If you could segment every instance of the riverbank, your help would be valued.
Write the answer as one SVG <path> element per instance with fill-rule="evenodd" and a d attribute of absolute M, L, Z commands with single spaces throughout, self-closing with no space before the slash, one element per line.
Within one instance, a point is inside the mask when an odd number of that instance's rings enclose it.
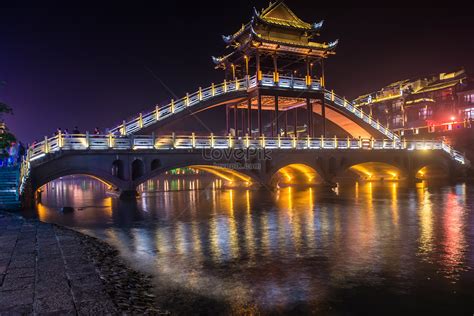
<path fill-rule="evenodd" d="M 115 314 L 162 314 L 167 312 L 159 311 L 153 291 L 151 277 L 135 271 L 130 268 L 119 258 L 117 250 L 102 241 L 67 228 L 53 224 L 44 223 L 34 219 L 25 219 L 18 215 L 0 211 L 0 315 L 5 313 L 36 314 L 51 313 L 84 315 Z"/>

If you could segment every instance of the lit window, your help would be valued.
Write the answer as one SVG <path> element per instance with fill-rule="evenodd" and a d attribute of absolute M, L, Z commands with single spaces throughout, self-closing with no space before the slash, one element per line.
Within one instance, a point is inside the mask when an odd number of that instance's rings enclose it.
<path fill-rule="evenodd" d="M 419 119 L 426 119 L 431 117 L 432 115 L 432 109 L 427 107 L 426 107 L 419 109 Z"/>
<path fill-rule="evenodd" d="M 464 110 L 464 118 L 469 119 L 474 119 L 474 108 L 468 108 Z"/>

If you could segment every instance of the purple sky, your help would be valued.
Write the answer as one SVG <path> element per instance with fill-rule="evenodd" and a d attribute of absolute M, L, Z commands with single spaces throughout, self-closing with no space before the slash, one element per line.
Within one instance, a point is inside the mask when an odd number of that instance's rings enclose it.
<path fill-rule="evenodd" d="M 5 118 L 9 127 L 21 140 L 28 142 L 52 133 L 58 127 L 71 129 L 77 124 L 82 130 L 109 127 L 129 116 L 158 104 L 166 103 L 172 96 L 155 77 L 160 78 L 177 96 L 222 80 L 223 74 L 213 68 L 210 55 L 221 55 L 224 47 L 220 34 L 231 34 L 250 18 L 252 7 L 262 8 L 267 5 L 266 1 L 242 3 L 238 1 L 226 2 L 226 8 L 222 7 L 222 1 L 205 1 L 195 2 L 196 7 L 176 1 L 157 8 L 135 6 L 115 7 L 0 7 L 0 81 L 7 81 L 6 86 L 0 88 L 0 99 L 14 107 L 14 116 Z M 474 67 L 474 30 L 471 11 L 454 6 L 450 8 L 353 9 L 319 8 L 317 1 L 286 1 L 298 16 L 310 23 L 325 19 L 322 38 L 327 41 L 339 38 L 340 42 L 336 55 L 327 62 L 327 86 L 349 98 L 375 90 L 393 81 L 433 73 L 452 70 L 462 66 L 471 71 Z"/>

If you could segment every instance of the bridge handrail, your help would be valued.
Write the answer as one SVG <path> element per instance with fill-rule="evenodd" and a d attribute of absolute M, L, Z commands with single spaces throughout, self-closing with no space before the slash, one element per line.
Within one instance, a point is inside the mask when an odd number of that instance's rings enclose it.
<path fill-rule="evenodd" d="M 119 125 L 109 130 L 113 134 L 127 135 L 136 132 L 145 127 L 149 126 L 155 122 L 166 118 L 200 102 L 229 92 L 238 91 L 243 91 L 257 86 L 260 84 L 264 87 L 276 86 L 282 88 L 303 89 L 307 89 L 320 91 L 322 88 L 319 81 L 315 80 L 308 86 L 305 78 L 301 78 L 285 76 L 281 76 L 278 82 L 275 82 L 273 76 L 264 74 L 259 83 L 256 76 L 224 82 L 216 85 L 213 84 L 209 87 L 199 90 L 180 99 L 174 100 L 163 106 L 155 106 L 155 109 L 145 114 L 141 113 L 136 117 L 128 121 L 124 121 Z M 325 99 L 347 110 L 381 132 L 384 135 L 390 139 L 399 139 L 399 137 L 377 121 L 357 107 L 351 102 L 331 91 L 324 89 L 324 95 Z"/>
<path fill-rule="evenodd" d="M 130 135 L 126 136 L 109 134 L 108 135 L 70 134 L 59 134 L 36 144 L 30 147 L 27 152 L 27 157 L 24 168 L 29 167 L 29 163 L 45 156 L 50 153 L 65 151 L 108 150 L 163 150 L 186 149 L 211 149 L 238 148 L 242 149 L 253 147 L 272 149 L 352 149 L 383 150 L 443 150 L 453 159 L 462 164 L 466 163 L 464 156 L 442 141 L 436 140 L 409 140 L 362 138 L 326 138 L 322 137 L 314 138 L 308 137 L 300 138 L 279 136 L 275 137 L 252 137 L 248 136 L 240 137 L 213 135 L 199 136 L 193 135 L 167 135 L 155 137 L 151 135 Z"/>

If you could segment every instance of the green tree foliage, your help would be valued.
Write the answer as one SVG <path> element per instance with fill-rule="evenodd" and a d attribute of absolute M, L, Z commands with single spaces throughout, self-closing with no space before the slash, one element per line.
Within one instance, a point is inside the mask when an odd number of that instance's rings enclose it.
<path fill-rule="evenodd" d="M 7 155 L 6 148 L 8 148 L 11 143 L 16 140 L 15 136 L 9 132 L 7 128 L 5 126 L 4 130 L 0 131 L 0 156 L 4 156 Z M 11 107 L 10 107 L 6 104 L 2 102 L 0 102 L 0 121 L 4 114 L 13 114 L 13 111 Z"/>

